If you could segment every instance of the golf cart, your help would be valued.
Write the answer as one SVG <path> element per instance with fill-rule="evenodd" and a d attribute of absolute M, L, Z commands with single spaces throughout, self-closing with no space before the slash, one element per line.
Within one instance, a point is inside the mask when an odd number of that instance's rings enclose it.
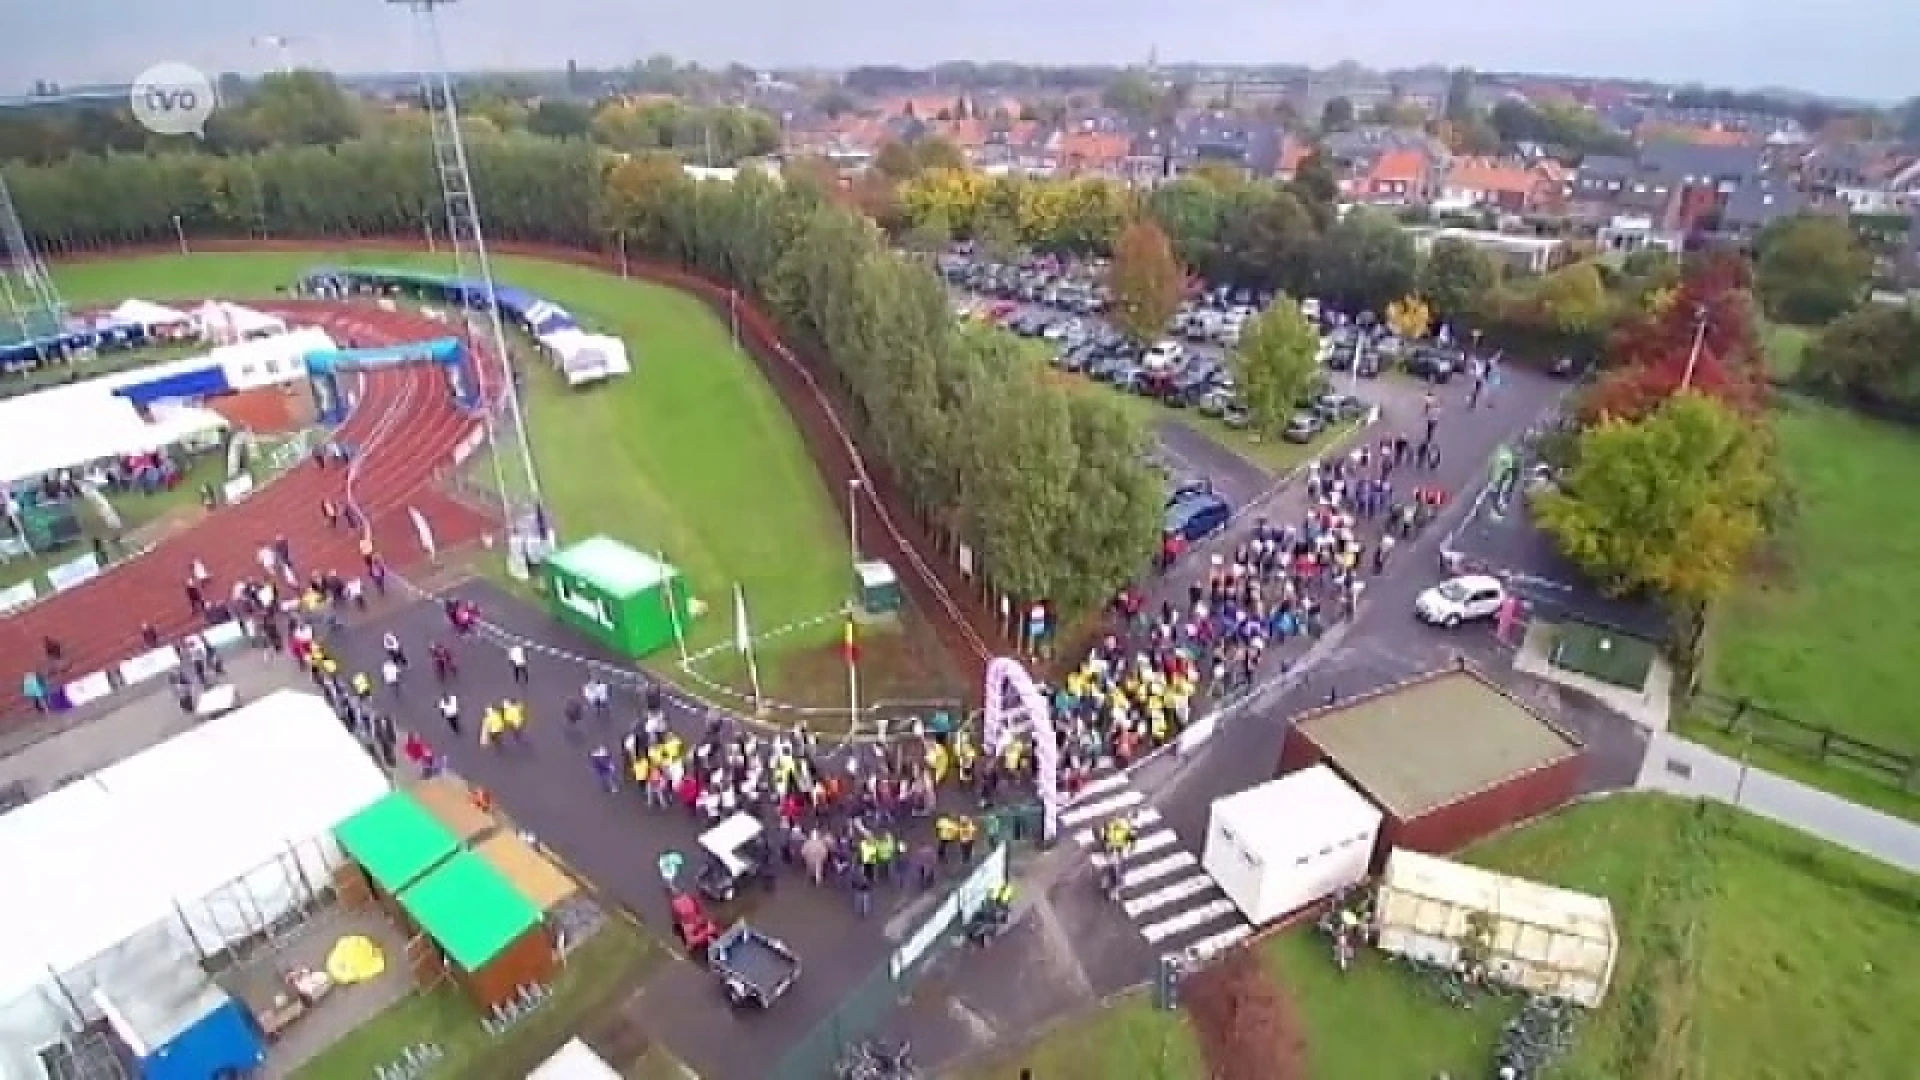
<path fill-rule="evenodd" d="M 752 814 L 738 812 L 701 834 L 698 841 L 709 857 L 696 878 L 699 891 L 716 903 L 729 902 L 739 894 L 742 884 L 759 872 L 763 826 Z"/>
<path fill-rule="evenodd" d="M 729 1003 L 736 1007 L 754 1006 L 767 1009 L 797 981 L 801 970 L 800 961 L 784 942 L 756 930 L 743 922 L 735 925 L 708 945 L 707 958 L 710 967 L 720 978 Z"/>

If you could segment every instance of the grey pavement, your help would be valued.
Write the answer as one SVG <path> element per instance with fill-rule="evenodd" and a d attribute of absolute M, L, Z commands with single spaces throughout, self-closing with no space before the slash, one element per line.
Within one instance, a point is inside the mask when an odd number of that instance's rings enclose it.
<path fill-rule="evenodd" d="M 1920 873 L 1920 826 L 1851 802 L 1669 734 L 1654 734 L 1638 786 L 1690 798 L 1705 798 L 1733 806 L 1905 871 Z"/>
<path fill-rule="evenodd" d="M 585 720 L 577 738 L 562 721 L 564 702 L 578 695 L 586 674 L 577 661 L 530 648 L 530 685 L 516 689 L 500 645 L 485 639 L 454 640 L 438 605 L 425 601 L 396 609 L 388 618 L 349 628 L 333 645 L 346 671 L 378 669 L 381 633 L 391 629 L 417 658 L 398 699 L 384 702 L 401 726 L 421 733 L 464 779 L 489 790 L 517 824 L 536 835 L 609 900 L 635 914 L 664 937 L 671 925 L 657 859 L 668 850 L 680 851 L 697 867 L 701 826 L 681 811 L 647 812 L 632 791 L 608 795 L 597 784 L 587 755 L 595 744 L 614 746 L 639 715 L 639 695 L 616 687 L 612 720 Z M 738 1016 L 727 1008 L 712 974 L 690 961 L 673 962 L 643 990 L 653 1033 L 705 1080 L 758 1080 L 888 956 L 894 943 L 885 931 L 912 925 L 891 917 L 916 902 L 917 892 L 889 887 L 876 890 L 874 917 L 857 921 L 846 892 L 812 887 L 794 875 L 782 875 L 772 893 L 753 893 L 714 911 L 723 923 L 742 918 L 795 947 L 805 972 L 793 990 L 764 1015 Z M 519 638 L 610 664 L 618 663 L 541 613 L 487 584 L 473 583 L 451 591 L 480 605 L 486 619 Z M 453 688 L 463 702 L 466 734 L 455 739 L 441 722 L 434 707 L 439 690 L 425 661 L 427 642 L 448 640 L 462 667 Z M 482 748 L 475 733 L 479 710 L 513 695 L 529 706 L 528 745 Z M 697 738 L 706 715 L 670 698 L 669 721 L 677 731 Z"/>
<path fill-rule="evenodd" d="M 1173 416 L 1169 416 L 1154 425 L 1162 456 L 1181 473 L 1205 478 L 1234 506 L 1241 506 L 1263 494 L 1272 484 L 1273 478 L 1267 471 Z"/>

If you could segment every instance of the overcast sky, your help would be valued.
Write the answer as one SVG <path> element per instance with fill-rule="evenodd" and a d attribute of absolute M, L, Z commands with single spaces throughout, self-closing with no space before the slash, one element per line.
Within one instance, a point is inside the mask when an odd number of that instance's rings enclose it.
<path fill-rule="evenodd" d="M 1586 3 L 1544 3 L 1539 0 L 1378 0 L 1359 4 L 1306 0 L 730 0 L 709 4 L 663 0 L 462 0 L 440 16 L 449 64 L 455 68 L 552 67 L 572 58 L 587 66 L 619 65 L 658 51 L 707 63 L 778 65 L 926 64 L 947 59 L 1120 63 L 1141 60 L 1155 47 L 1163 61 L 1335 63 L 1348 58 L 1370 66 L 1466 65 L 1480 68 L 1636 76 L 1746 87 L 1787 86 L 1843 96 L 1893 100 L 1920 93 L 1913 60 L 1920 52 L 1920 0 L 1830 0 L 1813 4 L 1736 0 L 1608 0 Z M 149 64 L 170 59 L 212 70 L 258 71 L 277 65 L 273 52 L 254 43 L 264 35 L 291 38 L 298 63 L 356 72 L 415 68 L 426 53 L 407 13 L 379 0 L 0 0 L 0 92 L 19 93 L 41 77 L 63 83 L 126 82 Z"/>

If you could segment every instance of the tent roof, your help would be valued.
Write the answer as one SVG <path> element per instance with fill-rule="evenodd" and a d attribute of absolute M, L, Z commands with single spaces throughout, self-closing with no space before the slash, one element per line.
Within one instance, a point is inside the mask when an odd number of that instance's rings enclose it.
<path fill-rule="evenodd" d="M 395 791 L 338 824 L 333 833 L 344 851 L 358 863 L 378 885 L 390 893 L 400 892 L 459 849 L 457 837 L 407 792 Z"/>
<path fill-rule="evenodd" d="M 475 805 L 468 790 L 458 781 L 443 776 L 424 780 L 410 787 L 408 791 L 426 811 L 464 843 L 486 834 L 495 829 L 498 823 L 493 816 Z"/>
<path fill-rule="evenodd" d="M 320 698 L 309 694 L 281 691 L 207 723 L 0 817 L 0 863 L 12 881 L 33 883 L 31 888 L 0 889 L 0 1003 L 48 980 L 50 972 L 67 973 L 104 951 L 175 915 L 174 904 L 193 905 L 234 879 L 283 856 L 289 846 L 322 838 L 335 823 L 377 799 L 387 788 L 386 779 Z"/>
<path fill-rule="evenodd" d="M 483 857 L 464 850 L 435 869 L 399 895 L 401 906 L 462 971 L 478 972 L 542 920 L 539 910 Z"/>
<path fill-rule="evenodd" d="M 574 1037 L 528 1075 L 527 1080 L 619 1080 L 621 1074 L 578 1037 Z"/>
<path fill-rule="evenodd" d="M 142 326 L 158 326 L 173 325 L 191 321 L 191 316 L 179 310 L 141 299 L 131 298 L 115 307 L 109 314 L 110 318 L 118 322 Z"/>
<path fill-rule="evenodd" d="M 596 535 L 573 545 L 551 556 L 548 561 L 553 566 L 616 596 L 628 596 L 644 592 L 678 576 L 678 570 L 672 566 L 604 535 Z"/>
<path fill-rule="evenodd" d="M 9 483 L 117 455 L 149 451 L 180 440 L 182 425 L 191 433 L 209 428 L 205 417 L 169 426 L 148 424 L 131 401 L 112 393 L 105 380 L 93 380 L 48 389 L 0 401 L 0 472 L 0 483 Z"/>

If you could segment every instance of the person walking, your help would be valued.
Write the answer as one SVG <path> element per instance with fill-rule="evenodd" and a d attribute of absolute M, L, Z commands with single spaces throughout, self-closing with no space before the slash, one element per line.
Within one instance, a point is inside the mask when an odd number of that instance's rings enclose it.
<path fill-rule="evenodd" d="M 441 717 L 454 736 L 458 737 L 462 732 L 462 727 L 460 715 L 460 702 L 455 694 L 449 692 L 442 695 L 439 700 L 438 707 Z"/>
<path fill-rule="evenodd" d="M 393 697 L 400 697 L 402 681 L 402 667 L 390 657 L 383 661 L 381 666 L 382 682 L 389 695 Z"/>
<path fill-rule="evenodd" d="M 513 680 L 516 685 L 526 686 L 529 681 L 527 654 L 522 644 L 515 642 L 508 647 L 506 654 L 511 670 Z"/>
<path fill-rule="evenodd" d="M 387 659 L 403 670 L 408 667 L 408 659 L 401 643 L 395 634 L 391 632 L 383 634 L 382 645 Z"/>

